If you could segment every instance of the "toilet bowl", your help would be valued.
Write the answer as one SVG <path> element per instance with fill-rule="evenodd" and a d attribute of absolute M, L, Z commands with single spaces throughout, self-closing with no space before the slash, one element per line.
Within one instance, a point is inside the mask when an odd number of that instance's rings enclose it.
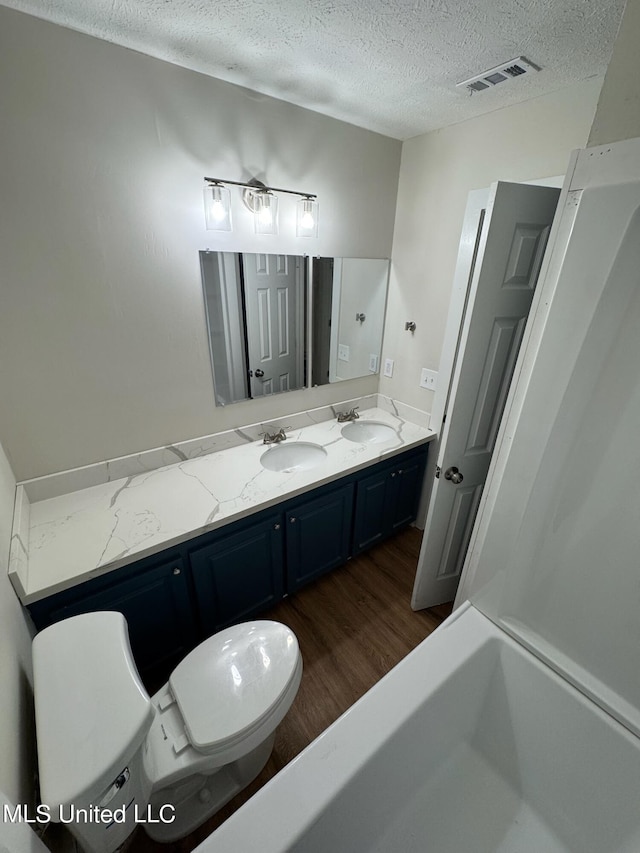
<path fill-rule="evenodd" d="M 253 621 L 227 628 L 201 643 L 175 668 L 166 684 L 150 698 L 141 681 L 130 650 L 126 621 L 121 613 L 104 611 L 80 615 L 59 622 L 41 631 L 33 642 L 34 690 L 41 799 L 52 820 L 65 823 L 87 853 L 113 853 L 140 823 L 155 841 L 175 841 L 195 829 L 254 779 L 267 762 L 273 746 L 276 729 L 293 702 L 301 680 L 302 662 L 296 637 L 288 627 L 274 621 Z"/>

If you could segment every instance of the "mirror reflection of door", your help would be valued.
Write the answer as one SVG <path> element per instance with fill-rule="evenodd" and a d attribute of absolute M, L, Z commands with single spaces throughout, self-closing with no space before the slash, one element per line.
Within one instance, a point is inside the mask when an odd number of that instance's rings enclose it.
<path fill-rule="evenodd" d="M 250 382 L 250 393 L 252 398 L 300 388 L 304 386 L 304 318 L 303 271 L 300 257 L 295 256 L 259 254 L 242 254 L 245 309 L 246 313 L 248 361 Z"/>
<path fill-rule="evenodd" d="M 209 346 L 213 373 L 216 404 L 221 406 L 247 399 L 248 395 L 244 313 L 240 277 L 240 256 L 232 253 L 201 251 L 200 258 Z"/>

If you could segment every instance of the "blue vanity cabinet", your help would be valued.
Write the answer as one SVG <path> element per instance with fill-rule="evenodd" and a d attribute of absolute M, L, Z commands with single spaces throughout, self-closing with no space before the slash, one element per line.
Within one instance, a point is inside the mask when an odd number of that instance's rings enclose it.
<path fill-rule="evenodd" d="M 378 465 L 370 475 L 361 477 L 357 482 L 353 534 L 352 555 L 359 554 L 415 520 L 417 513 L 427 455 L 426 446 L 417 451 L 401 455 L 392 460 Z"/>
<path fill-rule="evenodd" d="M 323 488 L 314 492 L 314 497 L 288 503 L 285 508 L 286 540 L 286 563 L 287 591 L 291 593 L 323 574 L 345 563 L 350 555 L 350 543 L 353 508 L 354 482 L 347 482 L 338 487 Z"/>
<path fill-rule="evenodd" d="M 126 616 L 134 658 L 146 683 L 157 683 L 198 642 L 224 627 L 255 617 L 315 579 L 345 563 L 349 559 L 415 519 L 426 458 L 425 445 L 349 475 L 177 545 L 28 605 L 37 630 L 67 617 L 96 610 L 118 610 Z"/>
<path fill-rule="evenodd" d="M 208 636 L 224 627 L 247 619 L 279 602 L 284 594 L 284 528 L 282 511 L 271 512 L 267 514 L 261 513 L 252 520 L 237 523 L 209 535 L 210 543 L 189 551 L 189 558 L 194 586 L 196 607 L 204 636 Z"/>
<path fill-rule="evenodd" d="M 66 618 L 84 613 L 102 610 L 114 610 L 122 612 L 127 621 L 133 655 L 142 676 L 148 677 L 171 668 L 195 645 L 197 638 L 190 595 L 188 573 L 179 554 L 168 556 L 166 552 L 161 555 L 145 559 L 133 565 L 110 573 L 34 603 L 29 608 L 36 627 L 40 629 Z"/>

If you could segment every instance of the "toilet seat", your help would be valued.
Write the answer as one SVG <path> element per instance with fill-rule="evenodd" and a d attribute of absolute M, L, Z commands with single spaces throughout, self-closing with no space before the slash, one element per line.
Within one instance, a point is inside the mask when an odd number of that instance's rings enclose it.
<path fill-rule="evenodd" d="M 298 688 L 302 666 L 297 639 L 291 630 L 277 622 L 262 620 L 241 624 L 222 630 L 199 645 L 176 667 L 169 679 L 169 688 L 183 719 L 190 744 L 200 753 L 215 754 L 251 737 L 255 731 L 266 725 L 274 728 L 285 715 Z"/>

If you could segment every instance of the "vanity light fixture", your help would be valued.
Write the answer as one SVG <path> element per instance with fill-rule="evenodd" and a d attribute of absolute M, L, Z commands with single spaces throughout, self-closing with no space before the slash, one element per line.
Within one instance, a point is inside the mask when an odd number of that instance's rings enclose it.
<path fill-rule="evenodd" d="M 256 234 L 278 234 L 278 192 L 300 196 L 297 207 L 296 220 L 296 230 L 298 236 L 318 237 L 318 203 L 316 194 L 306 193 L 267 186 L 256 178 L 246 183 L 224 179 L 205 177 L 205 186 L 204 190 L 206 226 L 208 230 L 216 230 L 231 231 L 231 205 L 230 192 L 226 184 L 243 188 L 242 198 L 245 205 L 254 215 L 254 228 Z"/>

